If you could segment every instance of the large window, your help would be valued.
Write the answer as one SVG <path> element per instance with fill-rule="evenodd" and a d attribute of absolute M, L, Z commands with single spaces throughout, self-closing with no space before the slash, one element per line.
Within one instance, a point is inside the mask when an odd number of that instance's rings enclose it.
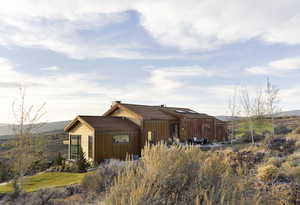
<path fill-rule="evenodd" d="M 113 143 L 119 144 L 120 143 L 129 143 L 129 135 L 116 135 L 114 136 L 113 137 Z"/>
<path fill-rule="evenodd" d="M 81 146 L 81 136 L 79 135 L 70 135 L 70 159 L 78 159 L 79 157 L 80 150 Z"/>
<path fill-rule="evenodd" d="M 93 136 L 88 136 L 88 154 L 89 158 L 93 158 Z"/>
<path fill-rule="evenodd" d="M 152 142 L 153 138 L 152 131 L 148 131 L 147 136 L 148 141 L 151 142 Z"/>

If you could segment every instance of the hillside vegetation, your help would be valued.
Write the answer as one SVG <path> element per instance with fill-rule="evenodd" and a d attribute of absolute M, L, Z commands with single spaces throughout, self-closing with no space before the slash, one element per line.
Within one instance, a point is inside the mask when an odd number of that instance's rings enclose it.
<path fill-rule="evenodd" d="M 159 205 L 163 204 L 178 205 L 195 204 L 200 205 L 238 205 L 242 204 L 247 205 L 259 204 L 266 205 L 292 205 L 300 203 L 300 134 L 296 131 L 283 138 L 268 138 L 263 142 L 254 146 L 250 145 L 236 145 L 216 151 L 201 151 L 198 147 L 192 146 L 188 147 L 170 146 L 162 144 L 147 146 L 143 150 L 141 159 L 136 161 L 114 161 L 108 164 L 102 164 L 95 172 L 86 175 L 76 191 L 66 193 L 60 189 L 50 189 L 24 194 L 10 203 L 18 205 L 18 201 L 27 202 L 26 198 L 32 200 L 24 205 L 39 205 L 38 201 L 45 196 L 51 196 L 43 204 L 53 204 L 72 205 L 76 204 L 121 205 Z"/>

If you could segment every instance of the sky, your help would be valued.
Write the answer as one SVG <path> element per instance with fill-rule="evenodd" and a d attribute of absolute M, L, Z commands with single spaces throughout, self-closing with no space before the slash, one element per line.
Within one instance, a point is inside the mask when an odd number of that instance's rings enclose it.
<path fill-rule="evenodd" d="M 126 103 L 190 107 L 199 112 L 214 115 L 228 115 L 228 102 L 236 87 L 243 86 L 253 90 L 265 86 L 267 77 L 280 89 L 280 106 L 282 110 L 300 109 L 300 0 L 294 0 L 228 0 L 224 1 L 214 0 L 187 0 L 183 1 L 167 0 L 132 0 L 128 1 L 120 0 L 5 0 L 1 2 L 0 15 L 0 123 L 13 123 L 12 104 L 19 97 L 19 86 L 26 87 L 26 104 L 37 107 L 46 102 L 44 121 L 72 120 L 76 115 L 102 115 L 110 106 L 112 101 L 119 100 Z"/>

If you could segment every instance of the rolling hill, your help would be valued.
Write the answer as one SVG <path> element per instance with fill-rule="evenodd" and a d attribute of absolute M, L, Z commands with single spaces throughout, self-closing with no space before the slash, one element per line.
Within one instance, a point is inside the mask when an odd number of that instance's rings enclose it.
<path fill-rule="evenodd" d="M 300 110 L 292 110 L 290 111 L 286 111 L 280 112 L 274 115 L 276 117 L 300 117 Z M 221 116 L 216 116 L 219 120 L 226 121 L 230 121 L 234 118 L 232 116 L 220 115 Z M 241 119 L 241 117 L 234 117 L 235 120 Z"/>
<path fill-rule="evenodd" d="M 41 127 L 37 129 L 36 129 L 34 133 L 39 134 L 57 134 L 65 132 L 63 130 L 65 126 L 69 121 L 58 121 L 56 122 L 52 122 L 46 123 Z M 12 127 L 14 126 L 11 124 L 1 124 L 0 122 L 0 139 L 7 139 L 12 138 L 14 133 Z"/>

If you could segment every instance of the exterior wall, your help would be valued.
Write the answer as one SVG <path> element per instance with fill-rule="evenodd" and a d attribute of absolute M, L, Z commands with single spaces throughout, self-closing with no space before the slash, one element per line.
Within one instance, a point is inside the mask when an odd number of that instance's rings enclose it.
<path fill-rule="evenodd" d="M 216 129 L 216 136 L 217 140 L 222 141 L 227 141 L 228 139 L 228 132 L 226 126 L 226 124 L 217 124 Z"/>
<path fill-rule="evenodd" d="M 97 131 L 95 136 L 95 160 L 96 162 L 100 162 L 104 160 L 105 159 L 112 158 L 121 159 L 125 159 L 127 155 L 138 154 L 140 154 L 139 141 L 139 133 L 138 131 L 134 132 L 130 131 L 131 132 L 123 131 L 108 132 L 102 131 L 104 132 Z M 129 143 L 123 143 L 117 144 L 113 143 L 113 136 L 116 135 L 129 135 Z"/>
<path fill-rule="evenodd" d="M 109 115 L 112 116 L 125 117 L 127 118 L 139 126 L 143 125 L 142 124 L 142 120 L 140 119 L 135 115 L 125 110 L 119 109 L 115 110 L 112 114 Z"/>
<path fill-rule="evenodd" d="M 201 119 L 182 119 L 180 125 L 180 139 L 184 141 L 188 139 L 193 137 L 197 137 L 206 138 L 212 141 L 216 140 L 215 139 L 216 133 L 216 128 L 215 119 L 213 118 L 205 118 Z"/>
<path fill-rule="evenodd" d="M 93 136 L 94 138 L 94 130 L 89 128 L 89 127 L 81 123 L 79 123 L 71 129 L 69 133 L 69 135 L 81 135 L 81 147 L 83 152 L 84 152 L 87 159 L 92 161 L 94 159 L 89 156 L 88 155 L 88 136 Z M 70 154 L 70 144 L 69 146 L 69 156 Z M 70 136 L 69 138 L 69 145 L 70 143 Z M 95 150 L 94 148 L 93 150 Z"/>
<path fill-rule="evenodd" d="M 170 125 L 168 120 L 144 120 L 143 127 L 143 133 L 141 143 L 142 147 L 144 147 L 148 138 L 148 133 L 149 131 L 152 133 L 152 137 L 154 142 L 158 142 L 162 140 L 168 140 L 166 139 L 170 138 Z"/>

